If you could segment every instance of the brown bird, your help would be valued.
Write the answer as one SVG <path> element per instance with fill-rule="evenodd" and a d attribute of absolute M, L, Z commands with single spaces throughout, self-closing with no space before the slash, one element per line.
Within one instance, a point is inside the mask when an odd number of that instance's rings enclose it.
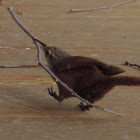
<path fill-rule="evenodd" d="M 54 74 L 62 81 L 66 84 L 78 94 L 78 95 L 92 103 L 103 98 L 113 87 L 121 85 L 134 86 L 140 85 L 140 78 L 129 76 L 114 76 L 121 73 L 125 71 L 119 68 L 102 62 L 96 59 L 80 56 L 72 56 L 64 51 L 58 48 L 54 47 L 50 47 L 45 44 L 39 40 L 35 39 L 37 41 L 42 45 L 45 52 L 45 54 L 49 67 Z M 54 98 L 60 102 L 62 102 L 65 98 L 74 97 L 74 96 L 58 83 L 59 93 L 59 97 L 56 93 L 52 88 L 48 88 L 49 94 L 54 97 Z M 93 106 L 89 105 L 84 105 L 81 101 L 80 108 L 83 110 L 90 110 L 88 109 Z"/>

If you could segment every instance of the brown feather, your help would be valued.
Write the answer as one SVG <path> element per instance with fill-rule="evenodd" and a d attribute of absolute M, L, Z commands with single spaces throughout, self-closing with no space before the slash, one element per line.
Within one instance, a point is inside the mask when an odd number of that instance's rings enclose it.
<path fill-rule="evenodd" d="M 59 68 L 57 69 L 60 71 L 66 71 L 72 69 L 80 69 L 86 67 L 84 68 L 95 66 L 100 70 L 106 75 L 109 76 L 116 75 L 125 71 L 115 66 L 109 65 L 100 61 L 96 59 L 86 57 L 80 56 L 71 56 L 73 57 L 69 57 L 63 60 L 62 63 L 59 64 Z"/>

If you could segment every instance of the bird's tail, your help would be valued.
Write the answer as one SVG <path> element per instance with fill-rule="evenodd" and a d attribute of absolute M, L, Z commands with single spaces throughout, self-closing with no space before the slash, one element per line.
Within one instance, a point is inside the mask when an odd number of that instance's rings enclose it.
<path fill-rule="evenodd" d="M 115 77 L 110 77 L 110 80 L 109 81 L 115 86 L 120 85 L 133 86 L 139 86 L 140 84 L 140 77 L 130 76 L 113 76 Z"/>

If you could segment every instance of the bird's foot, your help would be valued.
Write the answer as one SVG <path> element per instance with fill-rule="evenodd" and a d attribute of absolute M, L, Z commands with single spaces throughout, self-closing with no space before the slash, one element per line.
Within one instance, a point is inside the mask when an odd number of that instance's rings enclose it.
<path fill-rule="evenodd" d="M 48 88 L 48 91 L 50 95 L 54 97 L 55 95 L 56 97 L 56 93 L 57 92 L 53 91 L 52 85 L 51 88 Z"/>
<path fill-rule="evenodd" d="M 80 109 L 83 111 L 89 110 L 89 109 L 93 107 L 90 105 L 84 105 L 82 101 L 79 105 Z"/>
<path fill-rule="evenodd" d="M 50 89 L 49 87 L 48 90 L 49 94 L 55 98 L 56 100 L 60 101 L 60 99 L 58 95 L 57 96 L 56 91 L 53 91 L 52 85 Z"/>

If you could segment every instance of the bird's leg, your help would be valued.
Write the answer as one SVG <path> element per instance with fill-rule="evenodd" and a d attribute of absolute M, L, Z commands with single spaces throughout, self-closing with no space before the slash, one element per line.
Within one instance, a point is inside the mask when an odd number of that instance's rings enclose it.
<path fill-rule="evenodd" d="M 56 91 L 53 91 L 52 85 L 50 89 L 49 87 L 48 90 L 49 94 L 55 98 L 56 100 L 60 102 L 60 98 L 56 93 Z"/>
<path fill-rule="evenodd" d="M 94 106 L 88 105 L 84 105 L 82 101 L 80 104 L 81 105 L 79 105 L 81 110 L 84 111 L 88 110 Z"/>

